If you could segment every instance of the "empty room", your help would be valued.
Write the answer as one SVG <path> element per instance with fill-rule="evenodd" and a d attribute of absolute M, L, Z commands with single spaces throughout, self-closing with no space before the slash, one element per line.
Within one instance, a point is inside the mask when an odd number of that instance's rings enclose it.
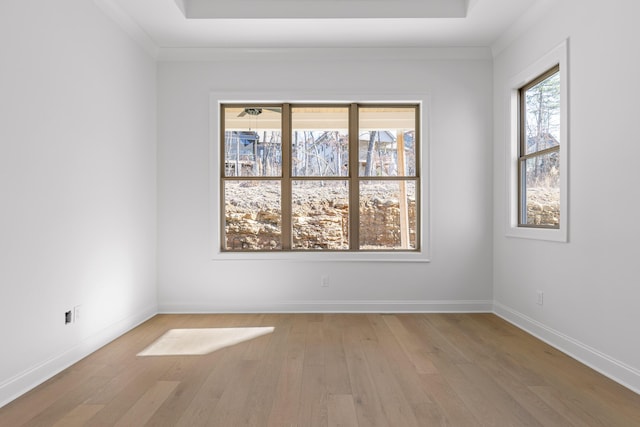
<path fill-rule="evenodd" d="M 0 426 L 584 426 L 640 426 L 640 248 L 640 184 L 638 121 L 640 110 L 639 2 L 631 0 L 21 0 L 0 2 L 0 379 Z"/>

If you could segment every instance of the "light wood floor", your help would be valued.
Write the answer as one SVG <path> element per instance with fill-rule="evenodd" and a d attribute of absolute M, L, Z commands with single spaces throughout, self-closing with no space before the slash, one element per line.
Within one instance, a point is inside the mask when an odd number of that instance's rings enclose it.
<path fill-rule="evenodd" d="M 0 410 L 0 426 L 246 426 L 486 426 L 640 426 L 640 397 L 491 314 L 269 314 L 265 315 L 158 315 Z M 202 356 L 136 356 L 170 329 L 251 327 L 273 326 L 273 332 Z"/>

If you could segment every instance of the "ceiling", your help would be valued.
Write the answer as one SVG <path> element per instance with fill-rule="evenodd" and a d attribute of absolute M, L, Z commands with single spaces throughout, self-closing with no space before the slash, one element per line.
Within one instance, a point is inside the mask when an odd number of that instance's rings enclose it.
<path fill-rule="evenodd" d="M 95 0 L 139 39 L 144 38 L 146 44 L 156 49 L 171 48 L 311 48 L 362 47 L 375 48 L 402 47 L 491 47 L 505 32 L 514 31 L 515 22 L 526 22 L 526 17 L 543 8 L 554 0 Z"/>

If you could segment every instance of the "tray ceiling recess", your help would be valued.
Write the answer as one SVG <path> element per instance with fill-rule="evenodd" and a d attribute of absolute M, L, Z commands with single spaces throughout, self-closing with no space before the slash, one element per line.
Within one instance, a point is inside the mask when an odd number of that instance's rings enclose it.
<path fill-rule="evenodd" d="M 100 8 L 117 22 L 155 57 L 165 60 L 177 60 L 203 58 L 217 58 L 228 53 L 232 58 L 243 53 L 237 49 L 259 49 L 273 53 L 274 49 L 286 50 L 287 55 L 294 49 L 306 52 L 311 48 L 331 49 L 332 54 L 339 48 L 356 48 L 395 49 L 393 53 L 403 54 L 396 49 L 447 48 L 453 55 L 456 48 L 475 50 L 469 54 L 486 57 L 489 48 L 498 50 L 519 34 L 521 30 L 547 14 L 556 0 L 93 0 Z"/>
<path fill-rule="evenodd" d="M 400 18 L 462 18 L 466 17 L 470 0 L 396 0 L 390 1 L 378 0 L 220 0 L 174 0 L 187 19 L 367 19 Z"/>

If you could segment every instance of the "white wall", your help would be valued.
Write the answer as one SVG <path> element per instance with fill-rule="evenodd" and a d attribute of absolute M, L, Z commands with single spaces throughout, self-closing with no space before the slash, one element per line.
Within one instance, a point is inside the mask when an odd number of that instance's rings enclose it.
<path fill-rule="evenodd" d="M 220 311 L 484 309 L 495 295 L 496 312 L 639 391 L 640 343 L 635 337 L 640 323 L 637 250 L 640 226 L 636 220 L 639 146 L 634 124 L 640 110 L 636 101 L 640 86 L 637 76 L 639 31 L 634 19 L 640 11 L 636 0 L 608 2 L 606 6 L 574 0 L 558 0 L 552 12 L 492 60 L 476 53 L 425 50 L 417 57 L 386 50 L 345 50 L 340 53 L 283 51 L 276 55 L 220 57 L 213 61 L 163 62 L 158 65 L 158 100 L 156 104 L 156 65 L 90 2 L 27 0 L 0 3 L 0 37 L 4 40 L 0 66 L 0 254 L 0 405 L 156 311 L 156 105 L 159 113 L 158 156 L 158 290 L 161 311 Z M 210 187 L 209 95 L 213 92 L 259 92 L 304 93 L 314 91 L 406 94 L 415 91 L 429 94 L 429 157 L 430 263 L 416 263 L 211 261 L 211 200 L 218 190 Z M 506 238 L 505 129 L 506 110 L 505 83 L 568 36 L 570 40 L 570 223 L 569 244 Z M 63 312 L 82 304 L 82 319 L 71 325 L 63 326 Z M 545 305 L 535 306 L 536 290 L 545 291 Z M 323 273 L 332 277 L 328 289 L 318 286 Z"/>
<path fill-rule="evenodd" d="M 233 58 L 223 52 L 216 61 L 162 62 L 158 65 L 159 143 L 158 148 L 159 302 L 161 311 L 247 311 L 490 310 L 492 295 L 492 188 L 491 184 L 492 62 L 486 51 L 459 52 L 455 50 L 404 52 L 354 49 L 342 51 L 284 51 L 248 54 L 235 53 Z M 289 96 L 307 92 L 411 94 L 428 92 L 430 125 L 424 134 L 429 140 L 431 174 L 424 182 L 431 187 L 431 263 L 211 261 L 213 219 L 215 212 L 210 211 L 210 198 L 219 199 L 217 188 L 210 188 L 210 116 L 209 101 L 211 92 L 246 92 L 248 99 L 256 92 L 281 93 L 284 100 Z M 330 287 L 320 288 L 321 274 L 330 274 Z"/>
<path fill-rule="evenodd" d="M 25 0 L 0 2 L 0 38 L 3 44 L 0 59 L 0 315 L 0 406 L 12 398 L 156 312 L 156 211 L 155 150 L 156 134 L 155 63 L 92 3 L 85 0 Z M 83 312 L 79 322 L 64 326 L 64 312 L 80 304 Z"/>
<path fill-rule="evenodd" d="M 638 220 L 640 171 L 638 167 L 640 148 L 637 124 L 640 111 L 638 100 L 640 93 L 640 56 L 637 43 L 640 37 L 637 21 L 640 5 L 634 0 L 602 2 L 559 0 L 548 15 L 496 57 L 494 65 L 495 138 L 494 153 L 495 173 L 494 186 L 495 208 L 494 237 L 494 296 L 498 313 L 638 391 L 640 387 L 640 342 L 638 338 L 640 287 L 640 268 L 639 257 L 640 224 Z M 507 107 L 505 89 L 509 80 L 565 39 L 569 38 L 569 197 L 569 243 L 555 243 L 505 237 L 506 212 L 505 155 Z M 544 306 L 535 305 L 537 289 L 544 291 Z"/>

